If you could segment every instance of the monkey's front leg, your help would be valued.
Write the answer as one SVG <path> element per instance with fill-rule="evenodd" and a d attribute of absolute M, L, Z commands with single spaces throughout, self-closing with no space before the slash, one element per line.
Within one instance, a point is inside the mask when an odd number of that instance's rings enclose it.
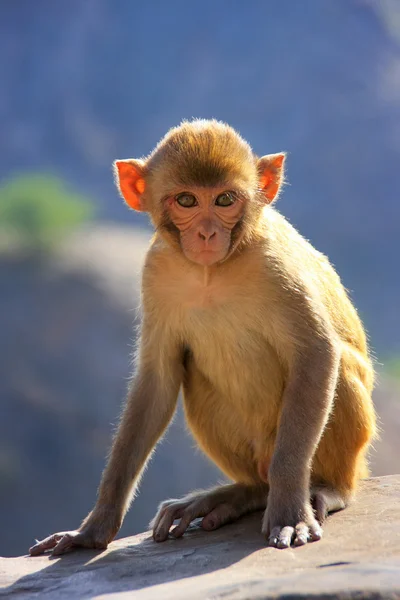
<path fill-rule="evenodd" d="M 141 369 L 134 379 L 106 469 L 103 475 L 95 507 L 83 522 L 79 530 L 56 533 L 37 543 L 30 550 L 30 554 L 34 556 L 51 549 L 54 555 L 63 554 L 77 547 L 105 549 L 118 532 L 142 470 L 150 453 L 172 417 L 176 404 L 181 376 L 180 364 L 169 365 L 168 378 L 163 382 L 155 370 Z"/>
<path fill-rule="evenodd" d="M 218 528 L 225 524 L 236 520 L 244 514 L 265 508 L 268 491 L 268 485 L 253 486 L 237 483 L 208 490 L 196 491 L 178 500 L 167 500 L 161 504 L 155 517 L 149 525 L 153 530 L 153 537 L 155 541 L 160 542 L 164 541 L 168 538 L 171 527 L 176 519 L 180 519 L 179 523 L 171 532 L 174 537 L 181 537 L 194 519 L 203 517 L 201 525 L 206 530 L 210 531 Z"/>
<path fill-rule="evenodd" d="M 310 473 L 312 460 L 327 421 L 332 405 L 338 374 L 339 354 L 334 345 L 329 340 L 319 340 L 314 343 L 312 348 L 305 349 L 302 357 L 297 359 L 284 393 L 282 413 L 274 452 L 268 476 L 270 486 L 267 507 L 264 517 L 262 530 L 268 539 L 269 545 L 279 548 L 288 548 L 292 542 L 297 546 L 322 538 L 322 530 L 314 515 L 310 500 Z"/>

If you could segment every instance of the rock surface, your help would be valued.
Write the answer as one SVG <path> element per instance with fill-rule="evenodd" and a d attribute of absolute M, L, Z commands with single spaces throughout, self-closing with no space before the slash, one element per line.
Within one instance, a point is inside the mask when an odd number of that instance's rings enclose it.
<path fill-rule="evenodd" d="M 163 599 L 179 600 L 207 598 L 230 600 L 272 598 L 306 598 L 313 597 L 336 598 L 400 598 L 400 475 L 369 479 L 362 483 L 357 501 L 345 511 L 331 516 L 327 521 L 323 540 L 305 547 L 281 551 L 265 547 L 260 532 L 260 513 L 252 515 L 212 533 L 205 532 L 194 526 L 184 539 L 155 544 L 147 533 L 114 541 L 106 552 L 79 551 L 54 560 L 46 556 L 33 558 L 25 557 L 0 559 L 0 597 L 17 599 L 98 598 L 131 598 L 133 593 L 138 600 Z"/>

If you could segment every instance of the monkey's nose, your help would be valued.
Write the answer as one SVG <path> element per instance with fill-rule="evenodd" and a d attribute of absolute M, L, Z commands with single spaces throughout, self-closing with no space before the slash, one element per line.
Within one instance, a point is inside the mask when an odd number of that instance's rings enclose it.
<path fill-rule="evenodd" d="M 204 229 L 206 228 L 201 228 L 198 232 L 198 234 L 201 240 L 207 242 L 208 242 L 213 238 L 216 236 L 216 231 L 210 230 Z"/>

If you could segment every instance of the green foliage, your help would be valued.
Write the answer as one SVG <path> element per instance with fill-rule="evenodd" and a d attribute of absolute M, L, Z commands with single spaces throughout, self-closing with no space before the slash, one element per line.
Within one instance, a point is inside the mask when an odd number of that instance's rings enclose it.
<path fill-rule="evenodd" d="M 400 379 L 400 356 L 395 356 L 390 358 L 384 362 L 384 368 L 386 372 L 392 376 L 397 378 Z"/>
<path fill-rule="evenodd" d="M 0 232 L 18 241 L 33 251 L 39 251 L 56 242 L 60 237 L 71 229 L 89 219 L 93 214 L 93 206 L 83 197 L 69 190 L 62 180 L 54 176 L 38 174 L 27 174 L 16 177 L 0 187 Z"/>

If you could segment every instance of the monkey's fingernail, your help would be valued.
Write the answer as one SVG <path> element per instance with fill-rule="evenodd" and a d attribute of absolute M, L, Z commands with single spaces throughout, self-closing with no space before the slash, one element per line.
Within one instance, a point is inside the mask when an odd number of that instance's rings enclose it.
<path fill-rule="evenodd" d="M 322 536 L 322 530 L 318 530 L 316 531 L 312 531 L 309 536 L 311 541 L 317 541 L 321 540 Z"/>
<path fill-rule="evenodd" d="M 294 543 L 295 546 L 301 546 L 306 544 L 308 540 L 308 536 L 306 536 L 300 535 L 296 537 Z"/>

